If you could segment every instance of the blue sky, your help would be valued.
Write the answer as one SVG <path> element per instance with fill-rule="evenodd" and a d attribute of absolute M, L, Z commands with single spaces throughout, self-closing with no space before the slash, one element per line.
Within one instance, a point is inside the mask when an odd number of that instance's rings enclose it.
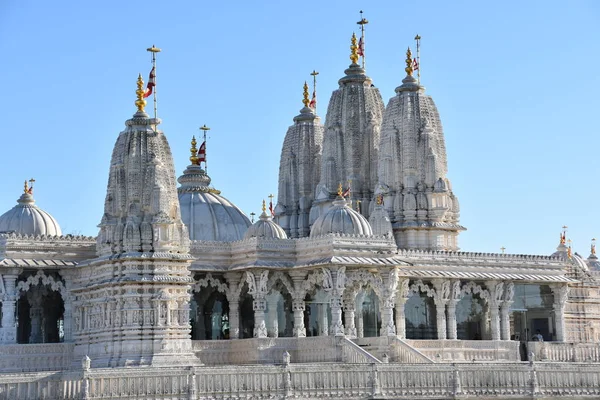
<path fill-rule="evenodd" d="M 369 23 L 366 36 L 367 71 L 387 102 L 403 78 L 403 54 L 417 33 L 422 36 L 421 80 L 438 105 L 446 137 L 450 180 L 461 203 L 461 223 L 469 229 L 461 234 L 460 245 L 464 251 L 499 252 L 502 245 L 511 253 L 550 254 L 557 245 L 561 226 L 566 224 L 575 249 L 587 257 L 591 237 L 600 236 L 598 216 L 600 136 L 595 118 L 599 112 L 599 72 L 600 3 L 593 1 L 473 1 L 367 2 L 351 1 L 304 2 L 106 1 L 98 2 L 7 0 L 0 3 L 0 45 L 3 86 L 0 103 L 3 126 L 0 135 L 4 173 L 0 174 L 0 213 L 14 206 L 26 178 L 36 178 L 36 203 L 55 217 L 65 233 L 95 234 L 102 214 L 111 152 L 118 134 L 135 110 L 135 79 L 140 71 L 146 80 L 151 60 L 145 49 L 153 44 L 162 48 L 157 65 L 159 116 L 173 151 L 178 176 L 188 164 L 189 141 L 203 123 L 212 128 L 208 145 L 209 173 L 215 187 L 247 213 L 260 211 L 261 199 L 276 193 L 280 151 L 286 130 L 301 107 L 302 85 L 314 68 L 318 71 L 319 113 L 324 119 L 327 101 L 349 63 L 349 40 L 362 8 Z"/>

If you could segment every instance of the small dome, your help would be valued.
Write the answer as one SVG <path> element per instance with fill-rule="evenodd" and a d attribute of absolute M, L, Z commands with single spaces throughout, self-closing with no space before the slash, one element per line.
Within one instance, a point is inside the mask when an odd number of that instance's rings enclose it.
<path fill-rule="evenodd" d="M 50 214 L 36 206 L 33 197 L 31 188 L 29 189 L 26 187 L 25 191 L 18 200 L 18 204 L 10 210 L 0 216 L 0 232 L 12 232 L 24 235 L 34 235 L 59 236 L 63 234 L 58 223 Z"/>
<path fill-rule="evenodd" d="M 364 216 L 350 208 L 342 197 L 338 197 L 333 203 L 333 205 L 326 213 L 322 215 L 316 220 L 311 229 L 310 236 L 313 237 L 334 233 L 357 235 L 373 235 L 372 227 Z"/>
<path fill-rule="evenodd" d="M 220 195 L 220 191 L 209 187 L 211 179 L 199 165 L 192 164 L 185 170 L 183 175 L 177 181 L 182 185 L 178 189 L 178 195 L 181 211 L 181 217 L 188 229 L 191 240 L 215 241 L 233 241 L 242 240 L 251 222 L 241 210 L 228 200 Z"/>
<path fill-rule="evenodd" d="M 273 221 L 271 216 L 267 215 L 266 210 L 265 204 L 263 201 L 263 211 L 259 218 L 259 220 L 249 227 L 243 239 L 247 239 L 255 237 L 263 238 L 286 239 L 288 238 L 283 228 Z"/>

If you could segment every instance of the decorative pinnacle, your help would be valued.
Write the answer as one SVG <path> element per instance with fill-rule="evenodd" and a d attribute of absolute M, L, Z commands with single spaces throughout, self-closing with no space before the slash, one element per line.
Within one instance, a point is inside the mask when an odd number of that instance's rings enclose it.
<path fill-rule="evenodd" d="M 340 183 L 339 182 L 338 189 L 337 193 L 339 197 L 342 197 L 343 191 L 342 184 Z"/>
<path fill-rule="evenodd" d="M 191 142 L 191 147 L 190 149 L 191 155 L 189 159 L 190 159 L 192 165 L 199 165 L 197 154 L 198 153 L 196 145 L 197 145 L 197 142 L 194 135 Z"/>
<path fill-rule="evenodd" d="M 353 64 L 357 64 L 358 58 L 359 58 L 358 54 L 358 50 L 357 41 L 355 33 L 352 34 L 351 43 L 351 47 L 350 45 L 351 53 L 350 58 Z"/>
<path fill-rule="evenodd" d="M 595 256 L 596 254 L 596 240 L 594 237 L 591 241 L 591 255 Z"/>
<path fill-rule="evenodd" d="M 145 92 L 143 89 L 143 85 L 144 83 L 141 74 L 138 75 L 137 84 L 137 91 L 136 89 L 137 101 L 136 99 L 135 104 L 137 107 L 137 111 L 142 113 L 145 111 L 144 108 L 145 107 L 147 103 L 144 99 L 143 97 Z"/>
<path fill-rule="evenodd" d="M 262 209 L 263 213 L 266 213 L 266 202 L 263 198 L 262 205 Z"/>
<path fill-rule="evenodd" d="M 567 255 L 569 259 L 572 258 L 572 242 L 570 238 L 567 242 L 568 242 Z"/>
<path fill-rule="evenodd" d="M 151 48 L 147 48 L 147 51 L 154 53 L 162 52 L 161 51 L 161 49 L 156 47 L 155 47 L 154 43 Z"/>
<path fill-rule="evenodd" d="M 303 98 L 302 102 L 306 108 L 307 107 L 308 107 L 310 103 L 309 96 L 309 92 L 307 83 L 305 80 L 303 88 Z"/>
<path fill-rule="evenodd" d="M 24 192 L 25 194 L 29 193 L 28 181 L 26 179 L 24 182 Z"/>
<path fill-rule="evenodd" d="M 383 196 L 381 193 L 377 195 L 376 200 L 376 204 L 380 206 L 383 205 L 384 201 Z"/>
<path fill-rule="evenodd" d="M 562 227 L 563 229 L 563 231 L 560 236 L 560 243 L 561 245 L 565 245 L 566 241 L 566 233 L 568 228 L 566 225 Z"/>
<path fill-rule="evenodd" d="M 408 50 L 407 48 L 406 57 L 406 66 L 405 70 L 407 74 L 407 75 L 412 76 L 413 72 L 413 68 L 412 53 L 409 46 Z"/>

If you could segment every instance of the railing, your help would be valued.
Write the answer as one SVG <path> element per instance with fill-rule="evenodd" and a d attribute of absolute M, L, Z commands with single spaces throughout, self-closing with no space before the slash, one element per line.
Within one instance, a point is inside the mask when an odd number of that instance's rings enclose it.
<path fill-rule="evenodd" d="M 423 353 L 417 349 L 407 343 L 403 340 L 396 337 L 390 337 L 389 341 L 390 355 L 392 361 L 406 364 L 421 363 L 434 363 L 434 361 Z"/>
<path fill-rule="evenodd" d="M 408 345 L 413 347 L 429 358 L 435 361 L 471 362 L 476 361 L 520 361 L 519 346 L 519 342 L 515 341 L 465 340 L 408 340 L 404 340 Z"/>
<path fill-rule="evenodd" d="M 52 343 L 50 344 L 26 344 L 0 345 L 0 372 L 22 372 L 45 371 L 54 371 L 67 369 L 70 365 L 73 355 L 74 343 Z"/>
<path fill-rule="evenodd" d="M 574 343 L 552 342 L 528 342 L 528 353 L 533 352 L 536 361 L 554 361 L 567 362 L 571 361 L 576 362 L 600 362 L 600 344 L 596 343 Z"/>
<path fill-rule="evenodd" d="M 203 364 L 208 365 L 225 365 L 264 364 L 279 364 L 283 362 L 283 355 L 286 351 L 290 354 L 291 362 L 298 363 L 333 362 L 339 361 L 334 337 L 323 336 L 321 337 L 297 338 L 259 338 L 240 340 L 198 340 L 192 341 L 192 348 Z"/>
<path fill-rule="evenodd" d="M 513 363 L 437 364 L 348 364 L 336 363 L 311 365 L 298 364 L 241 366 L 233 368 L 229 366 L 162 368 L 143 367 L 135 368 L 101 369 L 64 373 L 57 372 L 8 374 L 0 374 L 0 400 L 25 399 L 124 399 L 128 398 L 177 399 L 275 398 L 354 399 L 373 397 L 424 399 L 466 397 L 494 397 L 511 396 L 520 398 L 543 397 L 583 397 L 600 396 L 600 365 L 589 363 L 536 363 L 517 362 Z"/>
<path fill-rule="evenodd" d="M 363 349 L 359 346 L 350 340 L 344 337 L 343 337 L 338 340 L 340 340 L 339 344 L 341 347 L 341 361 L 345 363 L 354 364 L 373 364 L 371 363 L 379 364 L 382 362 L 368 352 Z"/>

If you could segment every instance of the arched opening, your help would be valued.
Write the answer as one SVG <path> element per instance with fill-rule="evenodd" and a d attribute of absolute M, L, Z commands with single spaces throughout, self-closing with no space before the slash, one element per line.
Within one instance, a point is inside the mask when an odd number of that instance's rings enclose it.
<path fill-rule="evenodd" d="M 485 301 L 477 295 L 469 294 L 465 294 L 456 306 L 457 335 L 457 339 L 464 340 L 483 340 L 485 334 L 484 325 L 488 322 L 485 313 Z"/>
<path fill-rule="evenodd" d="M 213 287 L 207 287 L 199 293 L 194 293 L 190 306 L 190 317 L 192 329 L 192 340 L 220 340 L 229 338 L 229 304 L 225 295 Z"/>
<path fill-rule="evenodd" d="M 364 294 L 364 296 L 357 296 L 357 305 L 357 310 L 361 314 L 357 317 L 362 319 L 363 337 L 374 337 L 378 336 L 381 328 L 381 316 L 379 310 L 379 299 L 375 292 L 370 288 L 366 288 L 361 290 Z M 360 323 L 356 325 L 360 327 Z"/>
<path fill-rule="evenodd" d="M 284 285 L 280 279 L 278 279 L 271 283 L 271 289 L 266 298 L 267 306 L 267 329 L 269 337 L 293 337 L 293 325 L 294 321 L 292 307 L 292 296 L 285 284 Z"/>
<path fill-rule="evenodd" d="M 427 294 L 420 291 L 417 293 L 413 293 L 406 302 L 405 307 L 406 333 L 407 339 L 437 339 L 436 309 L 433 298 L 427 296 Z"/>
<path fill-rule="evenodd" d="M 305 300 L 305 327 L 307 336 L 327 336 L 329 331 L 329 322 L 331 319 L 331 312 L 329 302 L 329 294 L 322 289 L 314 289 L 314 290 L 306 295 Z"/>
<path fill-rule="evenodd" d="M 51 290 L 46 286 L 39 284 L 32 287 L 26 292 L 22 292 L 17 302 L 17 343 L 23 344 L 42 343 L 56 343 L 64 341 L 64 302 L 60 293 Z"/>
<path fill-rule="evenodd" d="M 252 338 L 254 330 L 254 317 L 253 298 L 248 292 L 247 285 L 242 291 L 240 295 L 239 306 L 239 318 L 240 334 L 240 338 Z"/>

